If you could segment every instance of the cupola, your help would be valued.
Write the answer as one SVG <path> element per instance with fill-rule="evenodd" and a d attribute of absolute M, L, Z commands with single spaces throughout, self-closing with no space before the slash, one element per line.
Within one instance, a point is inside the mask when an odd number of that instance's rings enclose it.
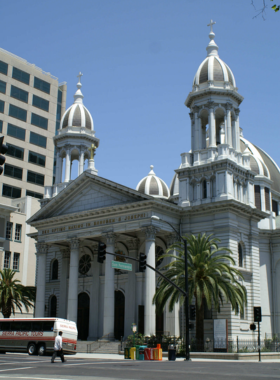
<path fill-rule="evenodd" d="M 168 187 L 164 181 L 158 177 L 156 175 L 154 171 L 153 170 L 154 166 L 152 165 L 151 164 L 150 169 L 151 169 L 148 175 L 149 176 L 144 177 L 138 184 L 136 188 L 136 190 L 140 192 L 141 193 L 152 196 L 156 198 L 163 198 L 168 199 L 170 195 Z"/>

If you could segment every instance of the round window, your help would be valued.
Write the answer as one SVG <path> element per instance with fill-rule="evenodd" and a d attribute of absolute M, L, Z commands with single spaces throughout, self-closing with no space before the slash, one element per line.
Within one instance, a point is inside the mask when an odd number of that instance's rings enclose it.
<path fill-rule="evenodd" d="M 79 273 L 83 275 L 84 275 L 90 270 L 91 266 L 91 257 L 88 255 L 83 255 L 79 261 Z"/>

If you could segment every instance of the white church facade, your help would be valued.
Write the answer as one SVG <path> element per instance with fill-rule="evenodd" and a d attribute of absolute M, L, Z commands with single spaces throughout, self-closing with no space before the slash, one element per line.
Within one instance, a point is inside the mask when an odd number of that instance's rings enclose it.
<path fill-rule="evenodd" d="M 212 233 L 221 240 L 221 245 L 231 249 L 237 266 L 243 275 L 248 297 L 248 303 L 243 314 L 232 312 L 230 305 L 224 305 L 219 313 L 214 310 L 205 310 L 205 336 L 213 337 L 213 319 L 228 319 L 228 335 L 233 338 L 237 336 L 253 337 L 249 327 L 253 320 L 253 306 L 261 306 L 263 316 L 262 333 L 280 333 L 280 218 L 279 214 L 280 190 L 280 172 L 277 165 L 268 154 L 245 139 L 240 126 L 239 111 L 243 98 L 238 92 L 233 72 L 219 57 L 211 22 L 210 42 L 207 48 L 207 57 L 200 65 L 194 79 L 192 90 L 184 103 L 190 110 L 190 122 L 191 151 L 181 154 L 181 165 L 175 172 L 170 188 L 154 173 L 152 165 L 148 175 L 140 181 L 135 190 L 96 175 L 94 157 L 100 141 L 96 138 L 91 114 L 84 105 L 80 79 L 73 104 L 62 117 L 58 135 L 54 137 L 57 155 L 56 180 L 54 185 L 45 188 L 45 196 L 41 203 L 41 209 L 30 218 L 29 223 L 38 231 L 32 235 L 37 242 L 36 304 L 35 317 L 54 316 L 77 321 L 80 339 L 86 340 L 127 337 L 131 332 L 131 324 L 136 323 L 140 332 L 146 335 L 160 334 L 183 335 L 184 316 L 177 304 L 172 313 L 166 309 L 162 315 L 158 315 L 152 301 L 157 281 L 156 273 L 147 268 L 145 273 L 140 272 L 136 262 L 132 260 L 132 272 L 112 269 L 113 256 L 108 254 L 103 265 L 97 262 L 97 242 L 105 242 L 107 252 L 123 254 L 137 259 L 141 253 L 147 254 L 147 264 L 159 267 L 163 265 L 156 259 L 177 239 L 168 223 L 151 218 L 155 216 L 170 223 L 184 234 Z M 71 164 L 76 158 L 79 162 L 79 176 L 71 182 Z M 84 169 L 84 160 L 88 159 L 88 169 Z M 63 159 L 65 163 L 65 174 L 63 179 Z"/>

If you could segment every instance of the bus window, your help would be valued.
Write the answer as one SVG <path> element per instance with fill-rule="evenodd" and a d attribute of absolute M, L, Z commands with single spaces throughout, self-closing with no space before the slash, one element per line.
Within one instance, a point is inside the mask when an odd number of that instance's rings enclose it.
<path fill-rule="evenodd" d="M 48 332 L 53 331 L 54 323 L 54 321 L 44 321 L 43 324 L 43 331 L 44 331 Z"/>
<path fill-rule="evenodd" d="M 22 322 L 21 325 L 21 331 L 30 331 L 32 330 L 31 326 L 31 322 Z"/>
<path fill-rule="evenodd" d="M 42 322 L 36 321 L 35 320 L 32 324 L 32 330 L 35 331 L 43 331 L 43 326 Z"/>
<path fill-rule="evenodd" d="M 1 322 L 0 325 L 0 330 L 3 331 L 10 331 L 10 322 Z"/>
<path fill-rule="evenodd" d="M 13 331 L 21 331 L 21 322 L 15 321 L 17 322 L 12 322 L 11 327 Z"/>

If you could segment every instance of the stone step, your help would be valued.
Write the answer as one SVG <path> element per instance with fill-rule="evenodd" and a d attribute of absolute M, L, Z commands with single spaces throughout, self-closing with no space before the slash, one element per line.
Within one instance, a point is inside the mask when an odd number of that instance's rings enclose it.
<path fill-rule="evenodd" d="M 113 341 L 115 342 L 109 341 L 77 341 L 77 353 L 94 353 L 92 352 L 98 353 L 102 353 L 106 354 L 108 353 L 117 354 L 119 350 L 120 342 L 118 341 Z"/>

